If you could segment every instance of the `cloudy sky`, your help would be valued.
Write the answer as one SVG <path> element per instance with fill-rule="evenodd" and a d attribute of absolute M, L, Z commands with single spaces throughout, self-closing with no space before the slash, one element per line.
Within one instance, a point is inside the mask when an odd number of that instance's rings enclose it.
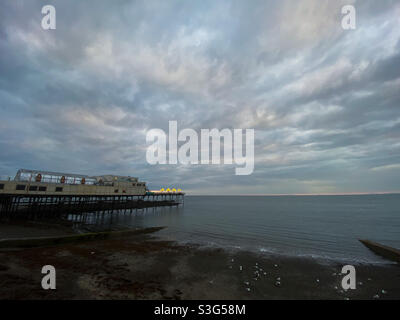
<path fill-rule="evenodd" d="M 0 175 L 14 175 L 18 168 L 40 169 L 93 175 L 110 173 L 137 176 L 148 183 L 151 189 L 167 186 L 180 187 L 193 194 L 262 194 L 380 192 L 400 191 L 400 1 L 383 0 L 221 1 L 130 1 L 126 0 L 66 1 L 4 0 L 0 4 Z M 153 128 L 168 129 L 168 120 L 178 120 L 178 129 L 225 128 L 255 128 L 255 169 L 251 176 L 235 176 L 233 165 L 150 165 L 146 163 L 146 132 Z M 357 20 L 356 30 L 343 30 L 341 8 L 348 3 L 356 6 Z M 56 7 L 56 30 L 43 30 L 41 8 L 48 3 Z"/>

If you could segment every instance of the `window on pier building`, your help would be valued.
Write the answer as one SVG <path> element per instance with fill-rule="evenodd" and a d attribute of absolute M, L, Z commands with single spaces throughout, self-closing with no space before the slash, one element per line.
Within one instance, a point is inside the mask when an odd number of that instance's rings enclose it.
<path fill-rule="evenodd" d="M 4 184 L 0 184 L 0 190 L 4 189 Z"/>
<path fill-rule="evenodd" d="M 116 189 L 114 191 L 115 193 L 119 193 L 117 192 L 120 190 Z"/>
<path fill-rule="evenodd" d="M 26 185 L 17 185 L 16 188 L 16 190 L 22 191 L 20 190 L 25 190 Z"/>
<path fill-rule="evenodd" d="M 41 186 L 39 187 L 39 191 L 45 192 L 47 189 L 47 187 Z"/>
<path fill-rule="evenodd" d="M 29 191 L 37 191 L 38 187 L 39 186 L 30 186 L 29 189 Z"/>
<path fill-rule="evenodd" d="M 56 187 L 55 191 L 58 192 L 62 192 L 63 190 L 63 188 L 61 187 Z"/>

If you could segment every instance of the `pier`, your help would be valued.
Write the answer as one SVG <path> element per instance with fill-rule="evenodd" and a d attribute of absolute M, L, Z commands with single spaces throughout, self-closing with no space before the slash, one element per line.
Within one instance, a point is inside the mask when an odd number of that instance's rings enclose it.
<path fill-rule="evenodd" d="M 80 175 L 28 170 L 20 169 L 14 180 L 0 181 L 0 218 L 25 218 L 29 219 L 42 218 L 66 218 L 70 215 L 77 216 L 88 213 L 104 214 L 116 211 L 131 212 L 135 210 L 154 207 L 177 206 L 184 204 L 184 193 L 179 189 L 163 189 L 155 191 L 150 191 L 146 188 L 146 184 L 133 177 L 114 176 L 110 175 L 92 177 Z"/>
<path fill-rule="evenodd" d="M 176 194 L 152 194 L 141 196 L 51 196 L 29 195 L 0 195 L 0 217 L 13 218 L 63 218 L 70 214 L 93 213 L 110 213 L 116 210 L 129 211 L 131 212 L 136 209 L 140 209 L 165 206 L 177 206 L 184 203 L 184 194 L 174 193 Z"/>

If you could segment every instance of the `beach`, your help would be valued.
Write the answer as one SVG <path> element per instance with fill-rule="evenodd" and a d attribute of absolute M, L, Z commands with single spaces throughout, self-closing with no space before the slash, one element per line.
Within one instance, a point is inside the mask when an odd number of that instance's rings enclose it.
<path fill-rule="evenodd" d="M 369 299 L 400 299 L 400 267 L 395 264 L 356 264 L 356 290 L 343 290 L 341 286 L 342 275 L 340 274 L 343 263 L 330 261 L 329 263 L 310 258 L 290 257 L 275 255 L 258 254 L 241 250 L 225 250 L 221 248 L 210 248 L 193 245 L 184 245 L 171 241 L 166 241 L 157 237 L 157 232 L 150 233 L 159 229 L 149 230 L 144 229 L 135 235 L 114 238 L 29 248 L 1 248 L 0 253 L 0 299 L 163 299 L 167 300 L 192 299 Z M 41 270 L 44 265 L 51 265 L 55 267 L 57 276 L 56 290 L 44 290 L 41 286 L 42 277 Z M 57 232 L 49 227 L 29 227 L 36 230 L 37 234 L 53 236 Z M 59 235 L 70 234 L 67 227 L 58 227 Z"/>

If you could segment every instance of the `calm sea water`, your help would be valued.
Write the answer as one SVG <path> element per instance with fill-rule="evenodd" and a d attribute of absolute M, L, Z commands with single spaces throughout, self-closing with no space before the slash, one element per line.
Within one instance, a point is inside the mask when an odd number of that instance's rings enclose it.
<path fill-rule="evenodd" d="M 128 227 L 168 226 L 158 234 L 165 238 L 187 243 L 196 243 L 209 246 L 215 246 L 231 249 L 239 249 L 286 255 L 309 256 L 325 259 L 379 263 L 385 262 L 362 245 L 357 239 L 367 239 L 400 248 L 400 195 L 396 194 L 386 195 L 310 196 L 186 196 L 184 206 L 177 208 L 161 208 L 144 210 L 134 214 L 123 214 L 108 216 L 104 223 L 116 228 Z"/>

